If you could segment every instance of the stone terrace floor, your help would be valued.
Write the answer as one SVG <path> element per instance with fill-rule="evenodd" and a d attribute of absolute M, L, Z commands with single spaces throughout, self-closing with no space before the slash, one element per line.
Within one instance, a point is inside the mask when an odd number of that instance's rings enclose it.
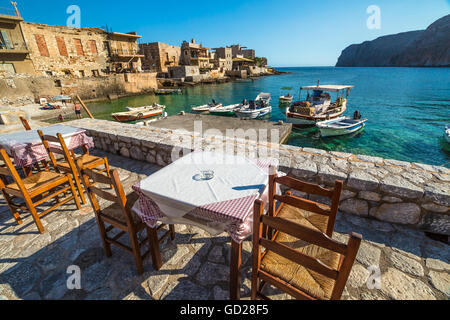
<path fill-rule="evenodd" d="M 215 299 L 222 300 L 228 298 L 229 263 L 230 250 L 229 237 L 225 234 L 214 237 L 198 228 L 176 225 L 177 237 L 175 241 L 166 240 L 161 246 L 164 264 L 161 271 L 153 271 L 150 256 L 144 261 L 145 275 L 138 276 L 132 255 L 113 246 L 113 258 L 106 258 L 100 239 L 94 215 L 89 204 L 80 211 L 75 210 L 75 205 L 67 205 L 43 219 L 47 233 L 39 235 L 31 217 L 27 217 L 22 226 L 17 226 L 2 199 L 0 206 L 0 299 L 166 299 Z M 336 227 L 335 239 L 345 241 L 349 231 L 362 233 L 364 240 L 342 299 L 363 299 L 367 300 L 388 299 L 447 299 L 450 295 L 450 253 L 449 246 L 426 237 L 421 233 L 399 226 L 347 215 L 339 215 Z M 95 151 L 99 155 L 106 155 L 112 167 L 117 168 L 125 188 L 129 193 L 134 183 L 158 170 L 157 166 Z M 251 269 L 251 241 L 244 243 L 242 297 L 249 300 Z M 67 268 L 72 265 L 80 266 L 82 273 L 82 290 L 68 290 L 66 284 L 68 276 Z M 379 266 L 381 270 L 381 289 L 369 289 L 366 283 L 372 272 L 367 269 L 371 266 Z M 266 293 L 274 299 L 285 299 L 290 298 L 269 287 Z"/>

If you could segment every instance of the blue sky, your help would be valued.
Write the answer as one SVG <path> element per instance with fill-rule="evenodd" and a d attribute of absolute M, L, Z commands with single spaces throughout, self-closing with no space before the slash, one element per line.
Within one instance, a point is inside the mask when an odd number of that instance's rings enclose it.
<path fill-rule="evenodd" d="M 234 0 L 214 1 L 210 0 L 182 1 L 156 1 L 150 0 L 144 1 L 64 0 L 52 1 L 16 0 L 23 17 L 26 21 L 65 26 L 68 15 L 65 11 L 69 5 L 78 5 L 81 9 L 81 27 L 103 27 L 107 25 L 114 31 L 119 32 L 137 31 L 142 37 L 142 42 L 160 41 L 179 46 L 183 40 L 194 38 L 205 46 L 211 48 L 240 43 L 256 50 L 258 56 L 266 56 L 272 66 L 323 66 L 334 65 L 342 50 L 350 44 L 371 40 L 383 35 L 415 30 L 423 29 L 439 18 L 450 13 L 450 0 L 347 0 L 343 1 L 335 0 Z M 365 23 L 369 17 L 365 10 L 371 5 L 377 5 L 381 10 L 381 30 L 369 30 Z M 0 0 L 0 7 L 11 7 L 8 0 Z"/>

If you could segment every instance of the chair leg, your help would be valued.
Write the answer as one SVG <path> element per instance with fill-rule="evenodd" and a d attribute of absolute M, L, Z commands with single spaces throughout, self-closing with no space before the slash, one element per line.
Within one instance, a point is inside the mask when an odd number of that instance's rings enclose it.
<path fill-rule="evenodd" d="M 152 259 L 153 266 L 155 270 L 160 270 L 162 266 L 162 259 L 161 255 L 159 242 L 156 228 L 151 228 L 147 227 L 147 233 Z"/>
<path fill-rule="evenodd" d="M 107 234 L 105 224 L 101 218 L 96 214 L 97 225 L 98 225 L 100 236 L 104 247 L 105 253 L 108 258 L 112 256 L 111 244 L 106 240 Z"/>
<path fill-rule="evenodd" d="M 71 192 L 74 198 L 76 205 L 79 211 L 80 209 L 81 211 L 81 205 L 76 192 L 75 187 L 70 174 L 67 175 L 69 184 L 70 184 Z"/>
<path fill-rule="evenodd" d="M 3 195 L 8 206 L 10 210 L 18 225 L 21 225 L 23 222 L 18 211 L 14 206 L 10 196 L 5 192 L 2 191 Z"/>
<path fill-rule="evenodd" d="M 131 243 L 133 251 L 133 253 L 139 275 L 142 275 L 144 271 L 143 268 L 142 255 L 141 257 L 140 247 L 136 231 L 132 228 L 129 228 L 129 231 Z"/>
<path fill-rule="evenodd" d="M 25 199 L 26 204 L 29 210 L 32 215 L 36 225 L 40 233 L 43 234 L 45 233 L 45 230 L 43 226 L 39 216 L 33 204 L 30 199 Z"/>
<path fill-rule="evenodd" d="M 79 177 L 77 173 L 73 173 L 73 175 L 77 189 L 78 189 L 78 193 L 81 200 L 81 202 L 83 205 L 86 204 L 86 199 L 84 193 L 84 191 L 81 185 Z"/>
<path fill-rule="evenodd" d="M 175 240 L 176 236 L 175 230 L 175 226 L 173 225 L 169 225 L 169 229 L 171 234 L 171 237 L 172 241 Z"/>

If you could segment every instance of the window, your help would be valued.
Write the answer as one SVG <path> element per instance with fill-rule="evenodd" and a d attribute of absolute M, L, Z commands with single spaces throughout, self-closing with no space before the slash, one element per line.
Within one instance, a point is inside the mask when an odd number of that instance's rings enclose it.
<path fill-rule="evenodd" d="M 35 36 L 36 43 L 40 52 L 41 56 L 48 57 L 50 56 L 46 42 L 45 37 L 42 35 L 35 34 L 34 36 Z"/>
<path fill-rule="evenodd" d="M 89 40 L 89 44 L 91 52 L 91 53 L 96 55 L 97 54 L 98 54 L 96 42 L 95 40 Z"/>
<path fill-rule="evenodd" d="M 0 71 L 3 71 L 8 72 L 14 74 L 16 73 L 14 65 L 11 63 L 0 63 Z"/>
<path fill-rule="evenodd" d="M 78 56 L 84 56 L 84 53 L 82 43 L 80 39 L 74 39 L 75 48 Z"/>
<path fill-rule="evenodd" d="M 9 39 L 7 32 L 4 30 L 0 30 L 0 49 L 13 49 L 12 45 Z"/>
<path fill-rule="evenodd" d="M 68 53 L 64 38 L 62 37 L 56 36 L 56 40 L 60 55 L 68 57 Z"/>

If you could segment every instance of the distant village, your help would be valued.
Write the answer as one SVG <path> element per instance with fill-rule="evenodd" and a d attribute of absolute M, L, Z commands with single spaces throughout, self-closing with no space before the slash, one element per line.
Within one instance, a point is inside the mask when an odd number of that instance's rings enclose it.
<path fill-rule="evenodd" d="M 93 99 L 131 93 L 136 94 L 157 89 L 165 85 L 178 86 L 216 81 L 220 82 L 235 78 L 245 78 L 270 74 L 272 70 L 267 67 L 267 58 L 257 58 L 255 51 L 237 44 L 218 48 L 208 48 L 193 40 L 183 42 L 179 47 L 160 42 L 146 43 L 138 43 L 142 37 L 134 32 L 112 32 L 97 28 L 74 28 L 62 26 L 52 26 L 24 21 L 14 2 L 14 9 L 0 11 L 0 80 L 4 79 L 5 83 L 0 82 L 1 99 L 0 104 L 22 104 L 38 99 L 36 92 L 41 96 L 56 94 L 79 94 L 87 99 Z M 26 96 L 14 97 L 14 89 L 21 85 Z M 27 78 L 36 78 L 22 84 L 16 82 Z M 95 82 L 95 78 L 102 78 L 102 83 Z M 44 78 L 52 78 L 51 83 Z"/>

